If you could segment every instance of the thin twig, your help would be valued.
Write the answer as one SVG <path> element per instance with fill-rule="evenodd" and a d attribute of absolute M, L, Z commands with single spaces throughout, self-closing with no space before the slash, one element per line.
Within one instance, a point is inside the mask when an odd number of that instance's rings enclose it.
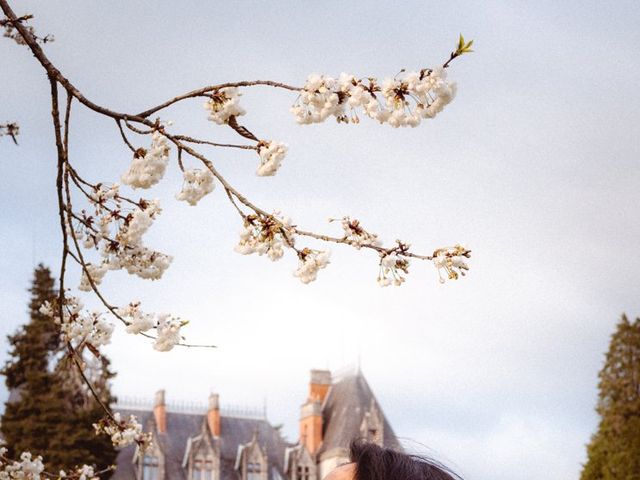
<path fill-rule="evenodd" d="M 119 119 L 115 119 L 116 122 L 123 140 L 125 144 L 129 147 L 129 149 L 134 153 L 137 151 L 129 141 L 122 127 L 121 120 Z"/>
<path fill-rule="evenodd" d="M 189 142 L 189 143 L 202 144 L 218 147 L 234 148 L 252 150 L 258 150 L 258 146 L 247 145 L 229 144 L 219 143 L 197 139 L 195 138 L 183 135 L 176 135 L 172 136 L 177 140 Z"/>

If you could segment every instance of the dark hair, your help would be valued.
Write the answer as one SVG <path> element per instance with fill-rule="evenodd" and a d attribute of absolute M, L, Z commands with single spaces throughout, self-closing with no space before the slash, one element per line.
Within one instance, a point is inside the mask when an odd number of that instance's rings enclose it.
<path fill-rule="evenodd" d="M 384 448 L 372 443 L 368 443 L 360 440 L 354 440 L 350 446 L 350 460 L 356 464 L 355 480 L 462 480 L 459 476 L 440 464 L 424 457 L 406 454 L 389 448 Z"/>

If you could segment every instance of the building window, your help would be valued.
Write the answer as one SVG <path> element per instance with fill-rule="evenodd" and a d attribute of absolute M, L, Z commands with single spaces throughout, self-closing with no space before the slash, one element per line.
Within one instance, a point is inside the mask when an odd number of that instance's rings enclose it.
<path fill-rule="evenodd" d="M 143 459 L 142 480 L 159 480 L 159 462 L 157 456 L 145 455 Z"/>
<path fill-rule="evenodd" d="M 262 476 L 261 475 L 261 464 L 262 463 L 249 461 L 247 464 L 247 480 L 261 480 Z"/>
<path fill-rule="evenodd" d="M 205 460 L 202 455 L 198 455 L 194 460 L 192 472 L 191 480 L 216 480 L 216 476 L 214 470 L 214 465 L 213 460 L 211 456 L 207 456 Z"/>
<path fill-rule="evenodd" d="M 310 472 L 310 468 L 307 466 L 303 466 L 299 465 L 297 468 L 297 480 L 309 480 L 311 479 Z"/>

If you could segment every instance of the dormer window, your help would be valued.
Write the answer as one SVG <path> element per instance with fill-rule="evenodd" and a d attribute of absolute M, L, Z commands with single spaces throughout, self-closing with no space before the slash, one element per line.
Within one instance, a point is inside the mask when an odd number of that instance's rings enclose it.
<path fill-rule="evenodd" d="M 298 465 L 297 470 L 297 474 L 296 479 L 299 480 L 311 480 L 311 474 L 309 466 Z"/>
<path fill-rule="evenodd" d="M 285 453 L 285 472 L 284 472 L 289 480 L 317 480 L 317 472 L 315 460 L 311 455 L 303 443 L 299 443 L 298 445 L 287 449 Z"/>
<path fill-rule="evenodd" d="M 216 473 L 214 467 L 214 460 L 212 455 L 205 455 L 199 454 L 194 457 L 191 480 L 217 480 Z"/>
<path fill-rule="evenodd" d="M 159 480 L 159 461 L 158 457 L 151 454 L 145 454 L 143 458 L 142 467 L 142 480 Z"/>
<path fill-rule="evenodd" d="M 260 462 L 255 460 L 247 463 L 247 480 L 261 480 L 262 476 L 262 466 Z"/>
<path fill-rule="evenodd" d="M 267 453 L 258 443 L 257 436 L 257 432 L 255 432 L 252 440 L 248 443 L 239 445 L 236 459 L 235 468 L 238 472 L 241 480 L 267 480 L 268 464 Z"/>

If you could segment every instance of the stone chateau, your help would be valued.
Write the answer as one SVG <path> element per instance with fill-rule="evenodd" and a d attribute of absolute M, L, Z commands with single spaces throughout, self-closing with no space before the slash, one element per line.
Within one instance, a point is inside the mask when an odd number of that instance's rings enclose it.
<path fill-rule="evenodd" d="M 208 410 L 199 414 L 174 412 L 166 405 L 164 391 L 157 391 L 153 409 L 141 410 L 116 409 L 123 415 L 136 414 L 146 430 L 153 433 L 153 448 L 141 456 L 134 445 L 119 451 L 113 480 L 321 480 L 336 466 L 348 461 L 348 446 L 353 438 L 363 438 L 387 447 L 401 448 L 395 435 L 367 382 L 360 371 L 334 380 L 328 370 L 311 370 L 308 397 L 300 409 L 299 438 L 295 444 L 282 439 L 280 431 L 265 418 L 253 418 L 220 410 L 219 395 L 214 393 L 209 396 Z"/>

